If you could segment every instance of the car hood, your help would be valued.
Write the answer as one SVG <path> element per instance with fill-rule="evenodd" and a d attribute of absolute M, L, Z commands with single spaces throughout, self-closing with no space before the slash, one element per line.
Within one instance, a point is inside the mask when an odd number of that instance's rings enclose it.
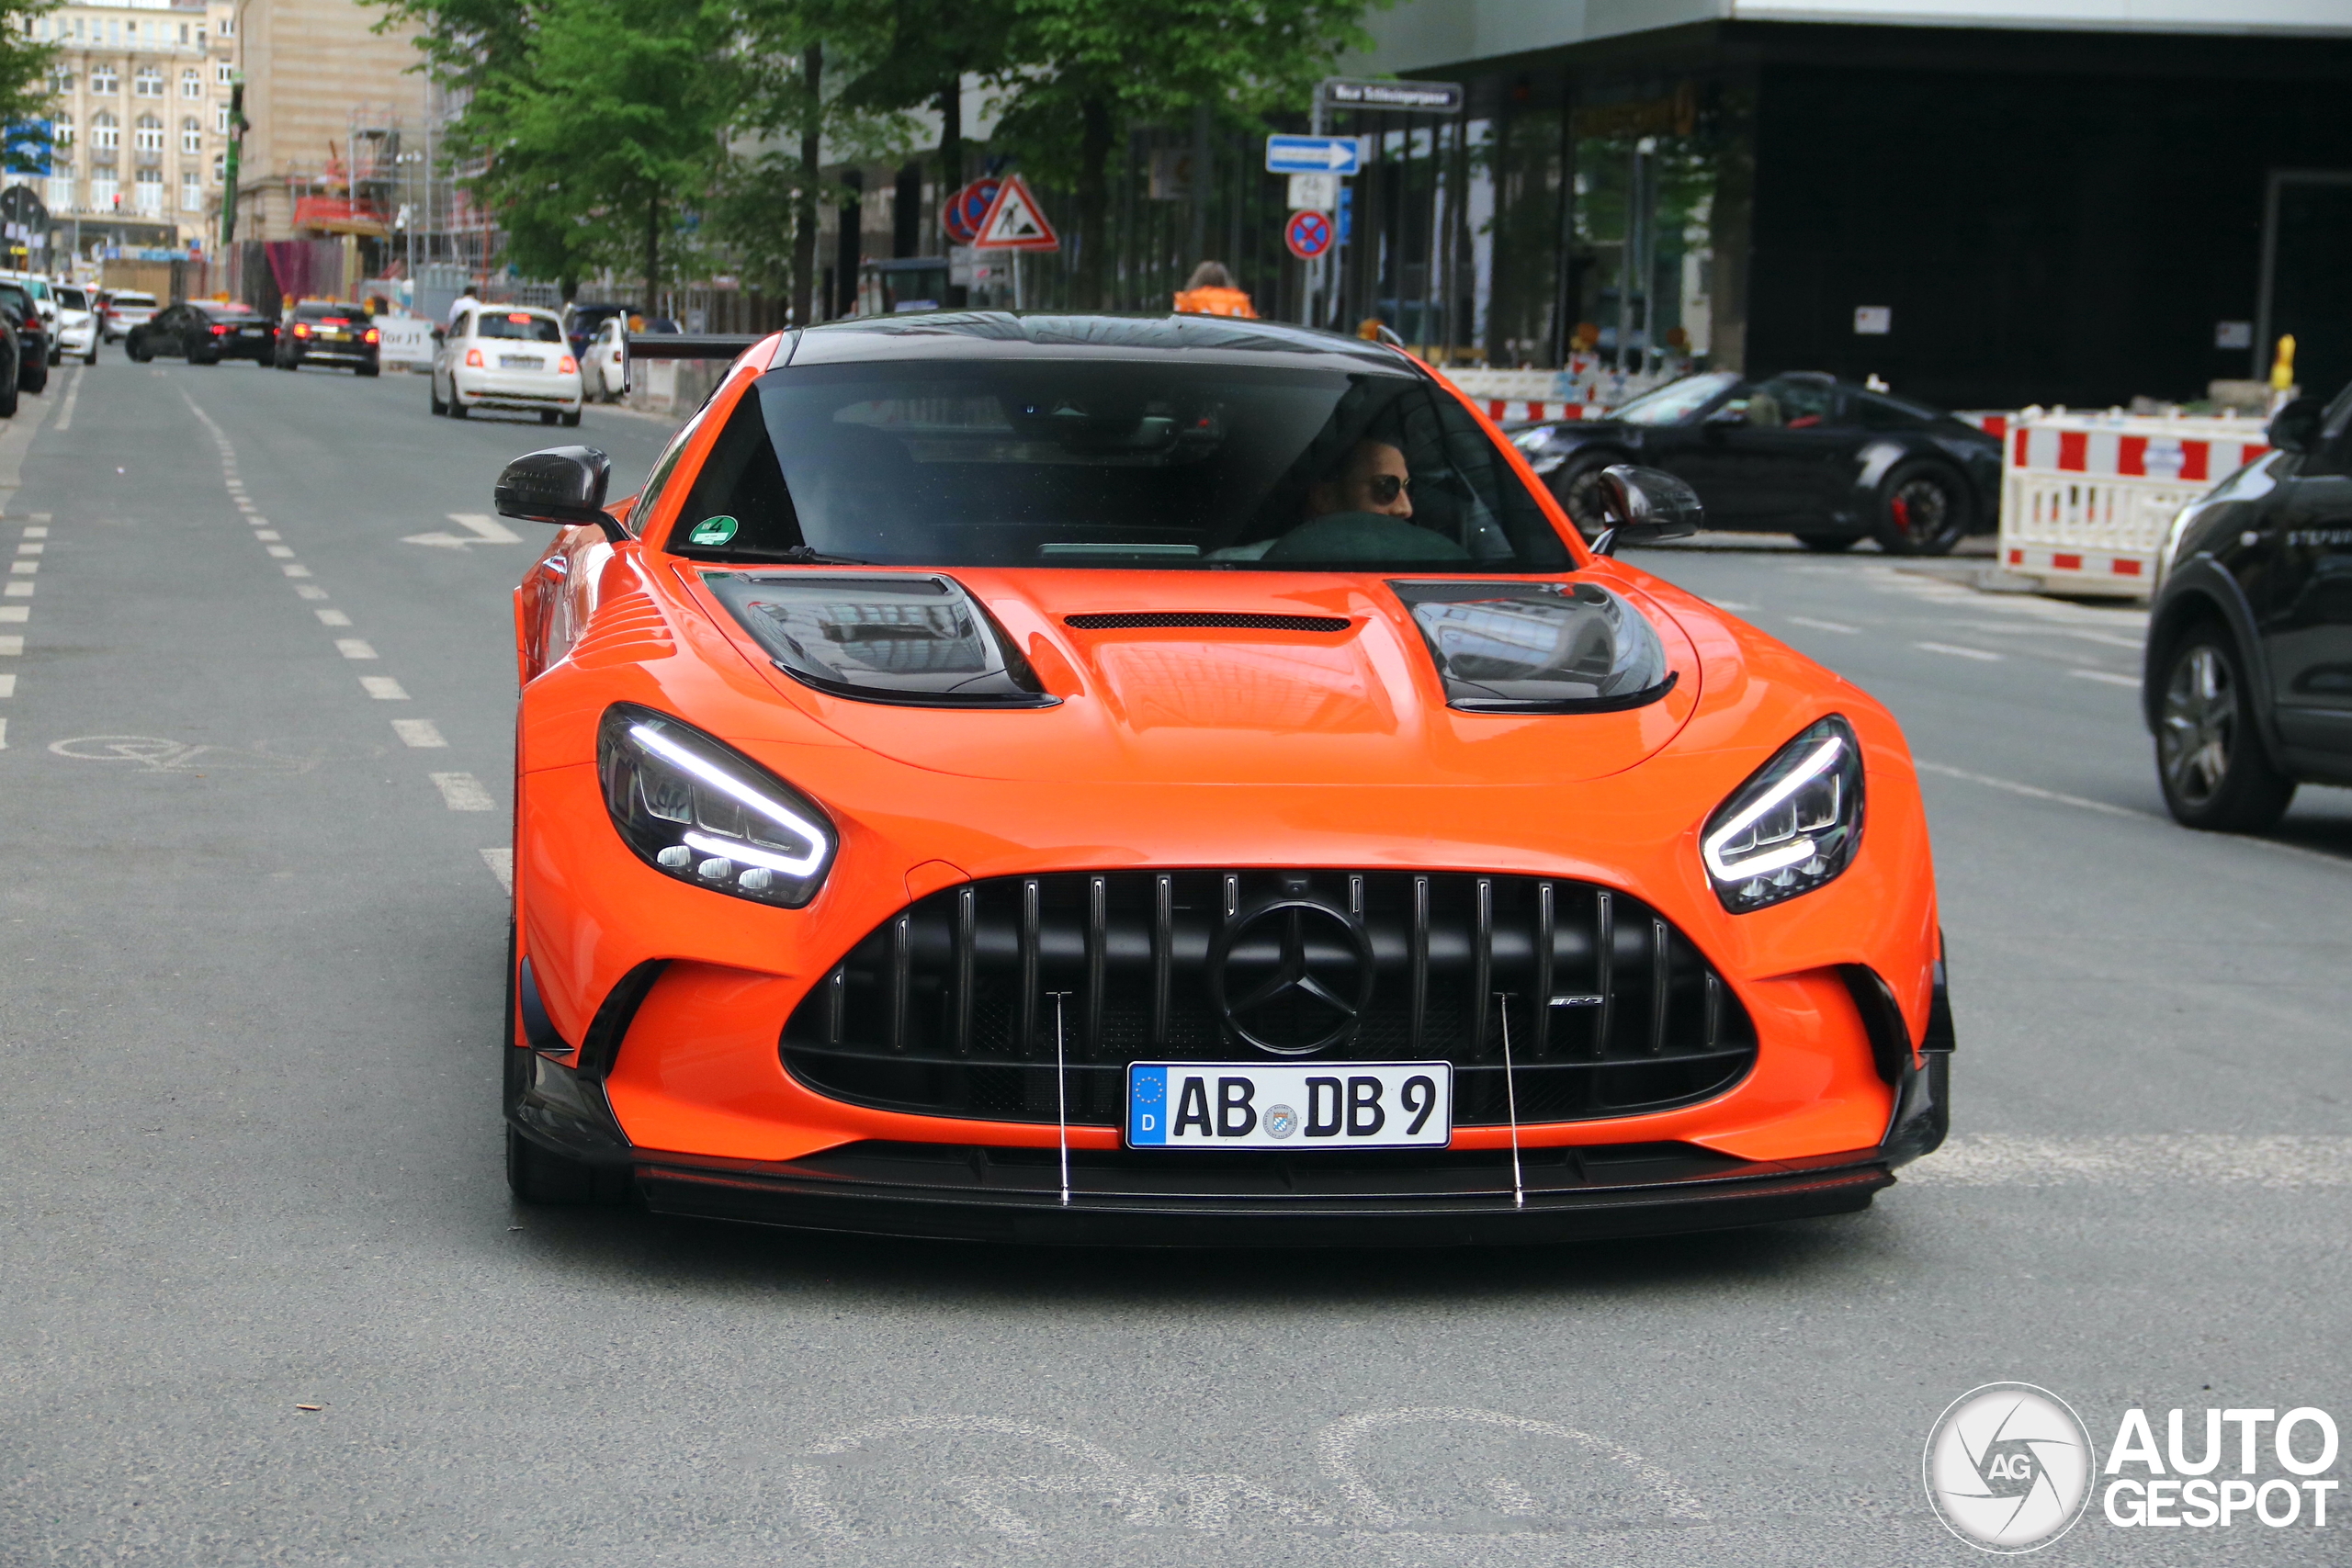
<path fill-rule="evenodd" d="M 1681 626 L 1611 566 L 1567 580 L 1602 581 L 1656 627 L 1675 681 L 1660 698 L 1624 711 L 1563 714 L 1474 713 L 1450 707 L 1434 657 L 1385 575 L 958 570 L 948 574 L 981 602 L 1059 702 L 1047 708 L 968 711 L 837 698 L 787 676 L 700 583 L 698 568 L 676 562 L 677 581 L 695 608 L 786 703 L 850 743 L 904 763 L 952 775 L 1069 784 L 1140 782 L 1238 785 L 1361 784 L 1463 784 L 1580 781 L 1623 771 L 1666 746 L 1700 700 L 1700 656 Z M 1172 614 L 1345 619 L 1344 631 L 1304 632 L 1273 626 L 1136 626 L 1118 619 Z"/>

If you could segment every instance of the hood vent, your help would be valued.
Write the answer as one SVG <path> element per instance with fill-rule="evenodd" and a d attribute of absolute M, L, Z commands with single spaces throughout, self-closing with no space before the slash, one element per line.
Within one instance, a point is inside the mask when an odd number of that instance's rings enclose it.
<path fill-rule="evenodd" d="M 1335 634 L 1346 631 L 1351 623 L 1348 617 L 1294 615 L 1216 612 L 1136 612 L 1072 615 L 1065 617 L 1065 625 L 1080 631 L 1174 628 L 1209 628 Z"/>

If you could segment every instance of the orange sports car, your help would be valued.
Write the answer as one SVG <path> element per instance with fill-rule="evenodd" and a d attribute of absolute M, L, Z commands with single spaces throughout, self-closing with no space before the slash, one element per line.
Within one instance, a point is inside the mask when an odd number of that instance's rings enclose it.
<path fill-rule="evenodd" d="M 1910 755 L 1889 713 L 1855 687 L 1709 604 L 1611 558 L 1616 542 L 1689 531 L 1697 502 L 1668 475 L 1612 471 L 1613 533 L 1588 547 L 1511 446 L 1441 378 L 1393 348 L 1264 322 L 968 313 L 871 319 L 768 337 L 746 348 L 632 500 L 606 505 L 604 455 L 575 446 L 518 458 L 498 482 L 500 513 L 564 526 L 518 589 L 514 929 L 504 1083 L 510 1182 L 525 1201 L 640 1201 L 661 1212 L 889 1235 L 1117 1244 L 1484 1243 L 1709 1228 L 1859 1209 L 1944 1134 L 1951 1043 L 1928 831 Z"/>

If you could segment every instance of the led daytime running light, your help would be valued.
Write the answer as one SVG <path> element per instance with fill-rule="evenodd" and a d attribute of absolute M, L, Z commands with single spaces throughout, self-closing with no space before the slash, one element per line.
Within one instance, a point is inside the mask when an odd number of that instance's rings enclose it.
<path fill-rule="evenodd" d="M 1736 867 L 1724 861 L 1722 849 L 1832 766 L 1843 756 L 1847 744 L 1845 738 L 1833 736 L 1821 742 L 1795 770 L 1702 840 L 1702 857 L 1711 874 L 1723 884 L 1770 874 L 1787 867 L 1804 863 L 1816 854 L 1816 845 L 1810 834 L 1744 860 Z"/>
<path fill-rule="evenodd" d="M 707 852 L 760 865 L 797 877 L 810 875 L 825 862 L 829 848 L 827 837 L 811 823 L 642 724 L 634 724 L 628 730 L 633 741 L 645 750 L 772 821 L 809 847 L 797 858 L 714 839 L 692 830 L 684 835 L 684 842 Z"/>

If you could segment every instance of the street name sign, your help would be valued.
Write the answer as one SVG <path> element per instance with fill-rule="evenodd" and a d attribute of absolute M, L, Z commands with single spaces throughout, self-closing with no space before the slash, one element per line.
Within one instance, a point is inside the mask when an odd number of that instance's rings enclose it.
<path fill-rule="evenodd" d="M 1023 251 L 1058 251 L 1058 236 L 1046 220 L 1038 203 L 1019 175 L 1007 175 L 977 228 L 973 243 L 976 249 Z"/>
<path fill-rule="evenodd" d="M 1362 147 L 1356 137 L 1273 134 L 1267 137 L 1265 168 L 1272 174 L 1325 174 L 1342 176 L 1357 174 L 1362 161 Z"/>
<path fill-rule="evenodd" d="M 1456 83 L 1329 78 L 1320 84 L 1324 103 L 1334 108 L 1453 115 L 1460 113 L 1466 98 L 1464 86 Z"/>

